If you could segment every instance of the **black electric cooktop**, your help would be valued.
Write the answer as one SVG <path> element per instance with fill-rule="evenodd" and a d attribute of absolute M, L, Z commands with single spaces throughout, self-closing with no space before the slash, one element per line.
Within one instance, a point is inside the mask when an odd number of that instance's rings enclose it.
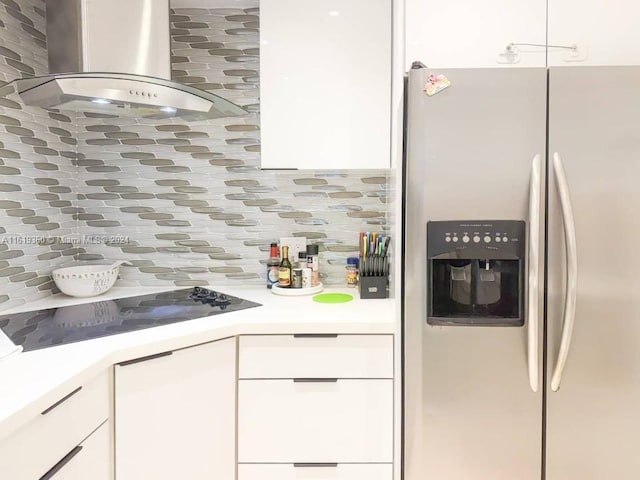
<path fill-rule="evenodd" d="M 260 304 L 200 287 L 125 298 L 98 301 L 82 304 L 0 316 L 0 329 L 17 345 L 22 345 L 25 352 L 33 350 L 164 325 L 236 311 L 259 306 Z"/>

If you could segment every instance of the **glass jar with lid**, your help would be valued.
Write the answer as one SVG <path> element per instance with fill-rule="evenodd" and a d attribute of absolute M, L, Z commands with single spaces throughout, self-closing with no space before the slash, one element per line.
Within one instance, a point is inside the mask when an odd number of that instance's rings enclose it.
<path fill-rule="evenodd" d="M 356 257 L 350 257 L 347 259 L 346 272 L 346 281 L 348 287 L 356 287 L 358 284 L 358 269 L 359 259 Z"/>

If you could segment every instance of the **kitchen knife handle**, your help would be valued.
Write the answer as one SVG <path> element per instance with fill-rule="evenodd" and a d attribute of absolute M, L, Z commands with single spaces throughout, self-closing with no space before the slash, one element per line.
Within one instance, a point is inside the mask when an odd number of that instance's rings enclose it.
<path fill-rule="evenodd" d="M 559 388 L 570 348 L 575 320 L 575 312 L 577 296 L 577 245 L 573 212 L 569 189 L 563 164 L 560 156 L 556 151 L 553 155 L 553 164 L 557 188 L 559 194 L 562 212 L 566 250 L 566 293 L 564 306 L 562 336 L 559 351 L 551 381 L 551 389 L 556 392 Z"/>
<path fill-rule="evenodd" d="M 538 309 L 539 295 L 539 270 L 540 206 L 541 171 L 541 158 L 539 154 L 533 159 L 530 183 L 529 210 L 529 220 L 528 265 L 529 269 L 528 282 L 528 321 L 527 333 L 528 370 L 530 387 L 533 392 L 538 392 L 539 372 L 538 367 L 539 361 L 538 357 L 539 313 Z"/>

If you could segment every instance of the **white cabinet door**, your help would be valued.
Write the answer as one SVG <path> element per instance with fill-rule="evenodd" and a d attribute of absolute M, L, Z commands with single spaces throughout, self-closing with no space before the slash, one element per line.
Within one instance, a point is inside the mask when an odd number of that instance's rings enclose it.
<path fill-rule="evenodd" d="M 238 457 L 240 463 L 391 463 L 393 451 L 393 379 L 368 380 L 364 379 L 300 379 L 294 380 L 239 380 L 238 423 Z"/>
<path fill-rule="evenodd" d="M 392 0 L 260 0 L 261 151 L 263 168 L 335 169 L 362 168 L 390 168 L 391 83 L 391 8 Z"/>
<path fill-rule="evenodd" d="M 393 378 L 393 335 L 307 335 L 244 335 L 239 338 L 239 379 L 314 378 Z"/>
<path fill-rule="evenodd" d="M 93 379 L 81 385 L 71 385 L 62 391 L 59 396 L 51 400 L 50 406 L 11 436 L 0 442 L 0 479 L 23 480 L 31 480 L 39 478 L 56 465 L 91 433 L 108 419 L 110 392 L 108 374 L 104 372 Z"/>
<path fill-rule="evenodd" d="M 72 451 L 53 469 L 44 478 L 52 480 L 109 480 L 112 478 L 111 473 L 111 467 L 110 433 L 109 422 L 105 422 L 104 424 Z"/>
<path fill-rule="evenodd" d="M 232 338 L 172 352 L 137 363 L 123 362 L 115 367 L 115 423 L 116 475 L 117 480 L 175 480 L 181 478 L 192 480 L 233 479 L 235 474 L 235 437 L 236 339 Z"/>
<path fill-rule="evenodd" d="M 571 56 L 565 49 L 549 48 L 549 66 L 610 65 L 640 65 L 640 31 L 638 27 L 638 18 L 640 18 L 640 2 L 627 0 L 549 0 L 549 45 L 578 45 L 577 56 Z"/>

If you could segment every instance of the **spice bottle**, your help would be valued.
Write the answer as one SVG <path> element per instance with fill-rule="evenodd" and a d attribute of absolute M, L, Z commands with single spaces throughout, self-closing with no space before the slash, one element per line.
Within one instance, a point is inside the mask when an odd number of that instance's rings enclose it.
<path fill-rule="evenodd" d="M 311 287 L 315 287 L 320 284 L 319 275 L 319 248 L 317 244 L 313 244 L 311 245 L 307 245 L 307 267 L 312 269 Z"/>
<path fill-rule="evenodd" d="M 302 281 L 303 276 L 302 278 L 303 273 L 301 268 L 293 268 L 292 271 L 291 284 L 291 288 L 303 288 Z"/>
<path fill-rule="evenodd" d="M 300 269 L 307 267 L 307 255 L 306 251 L 301 251 L 299 252 L 298 253 L 298 258 L 296 263 L 293 268 L 302 268 Z"/>
<path fill-rule="evenodd" d="M 358 283 L 358 257 L 347 257 L 346 274 L 346 282 L 348 287 L 356 287 Z"/>

